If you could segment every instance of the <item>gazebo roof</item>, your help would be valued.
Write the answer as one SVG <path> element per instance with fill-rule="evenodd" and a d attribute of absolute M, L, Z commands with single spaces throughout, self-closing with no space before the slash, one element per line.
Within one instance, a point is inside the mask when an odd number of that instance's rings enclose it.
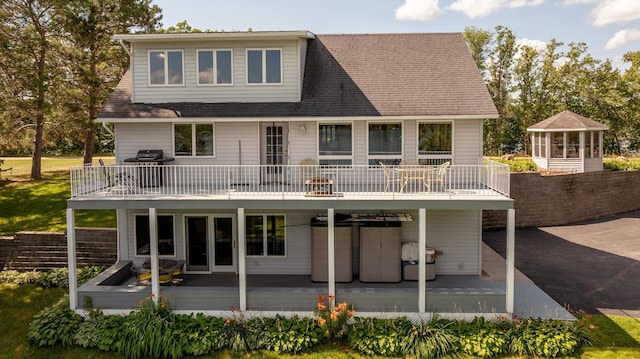
<path fill-rule="evenodd" d="M 557 114 L 527 128 L 527 131 L 540 132 L 578 131 L 586 131 L 609 130 L 608 126 L 595 121 L 567 110 L 565 110 Z"/>

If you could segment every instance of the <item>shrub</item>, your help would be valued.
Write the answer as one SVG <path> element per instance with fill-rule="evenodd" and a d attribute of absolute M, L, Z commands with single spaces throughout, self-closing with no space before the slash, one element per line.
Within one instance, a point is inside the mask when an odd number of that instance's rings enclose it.
<path fill-rule="evenodd" d="M 401 346 L 404 355 L 412 355 L 418 358 L 438 358 L 456 351 L 456 347 L 457 339 L 453 331 L 449 327 L 452 322 L 435 318 L 425 324 L 413 325 L 402 339 Z"/>
<path fill-rule="evenodd" d="M 15 270 L 6 270 L 0 271 L 0 283 L 11 283 L 21 285 L 31 284 L 35 284 L 38 280 L 42 272 L 32 271 L 28 271 L 22 272 Z"/>
<path fill-rule="evenodd" d="M 124 324 L 125 316 L 109 315 L 105 315 L 100 311 L 91 311 L 85 320 L 80 326 L 73 339 L 75 344 L 87 348 L 96 348 L 105 351 L 117 351 L 117 343 L 123 339 L 121 330 Z"/>
<path fill-rule="evenodd" d="M 199 356 L 215 352 L 223 348 L 224 342 L 222 338 L 224 323 L 223 318 L 206 316 L 201 313 L 193 315 L 176 315 L 175 327 L 172 336 L 177 337 L 185 355 Z"/>
<path fill-rule="evenodd" d="M 452 326 L 458 337 L 458 348 L 461 352 L 472 355 L 476 357 L 490 357 L 508 352 L 508 342 L 507 331 L 504 326 L 509 321 L 502 316 L 498 321 L 487 321 L 482 317 L 477 317 L 470 321 L 453 321 Z"/>
<path fill-rule="evenodd" d="M 82 317 L 70 309 L 68 297 L 67 295 L 56 304 L 50 307 L 43 309 L 39 314 L 35 316 L 33 321 L 30 323 L 27 335 L 29 341 L 33 344 L 40 347 L 61 345 L 65 347 L 69 347 L 73 345 L 74 341 L 73 339 L 82 322 Z"/>
<path fill-rule="evenodd" d="M 330 341 L 341 338 L 345 335 L 347 328 L 347 322 L 355 313 L 353 305 L 349 305 L 345 302 L 335 304 L 335 296 L 329 295 L 326 298 L 320 295 L 317 297 L 318 301 L 316 308 L 315 313 L 319 326 L 324 329 L 326 338 Z"/>
<path fill-rule="evenodd" d="M 396 356 L 402 354 L 401 346 L 402 340 L 412 328 L 412 323 L 406 317 L 395 319 L 363 318 L 355 318 L 354 323 L 350 325 L 348 332 L 348 342 L 350 347 L 364 354 L 372 356 L 376 355 L 391 356 Z"/>
<path fill-rule="evenodd" d="M 66 268 L 59 268 L 48 271 L 42 272 L 34 270 L 22 272 L 14 270 L 6 270 L 0 271 L 0 283 L 12 283 L 21 285 L 28 284 L 36 284 L 46 288 L 53 288 L 57 287 L 62 288 L 68 288 L 69 284 L 68 279 L 68 269 Z M 77 269 L 77 275 L 78 285 L 82 285 L 106 269 L 104 266 L 91 266 Z"/>
<path fill-rule="evenodd" d="M 265 345 L 265 349 L 281 352 L 295 354 L 306 351 L 320 343 L 324 337 L 324 330 L 319 326 L 315 320 L 308 318 L 301 318 L 297 316 L 288 318 L 278 315 L 274 318 L 268 318 L 264 319 L 264 324 L 267 336 Z"/>
<path fill-rule="evenodd" d="M 122 340 L 115 342 L 115 348 L 118 353 L 134 359 L 146 357 L 179 358 L 183 356 L 184 352 L 177 337 L 172 335 L 175 324 L 176 316 L 165 298 L 161 296 L 156 303 L 152 297 L 148 297 L 143 301 L 140 300 L 138 310 L 132 312 L 125 318 L 121 331 Z"/>
<path fill-rule="evenodd" d="M 591 336 L 581 323 L 577 322 L 565 322 L 557 320 L 528 319 L 517 319 L 512 322 L 509 332 L 509 336 L 511 339 L 510 352 L 519 355 L 534 355 L 548 357 L 553 357 L 570 355 L 582 344 L 591 344 Z"/>
<path fill-rule="evenodd" d="M 265 347 L 267 339 L 266 329 L 263 319 L 259 318 L 246 318 L 245 314 L 239 310 L 235 310 L 232 306 L 231 311 L 232 315 L 224 320 L 224 326 L 222 331 L 223 345 L 236 353 L 243 353 L 252 350 L 260 349 Z"/>

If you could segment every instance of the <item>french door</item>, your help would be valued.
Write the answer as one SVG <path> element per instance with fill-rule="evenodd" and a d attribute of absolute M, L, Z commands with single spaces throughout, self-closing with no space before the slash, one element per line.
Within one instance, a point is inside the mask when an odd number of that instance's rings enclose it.
<path fill-rule="evenodd" d="M 236 260 L 237 256 L 236 249 L 235 217 L 228 215 L 187 215 L 185 219 L 186 249 L 186 270 L 189 272 L 232 272 L 236 270 Z"/>
<path fill-rule="evenodd" d="M 286 175 L 283 165 L 289 164 L 287 156 L 288 150 L 288 124 L 272 122 L 270 123 L 261 123 L 261 165 L 264 165 L 261 175 L 261 183 L 281 183 L 286 179 Z"/>

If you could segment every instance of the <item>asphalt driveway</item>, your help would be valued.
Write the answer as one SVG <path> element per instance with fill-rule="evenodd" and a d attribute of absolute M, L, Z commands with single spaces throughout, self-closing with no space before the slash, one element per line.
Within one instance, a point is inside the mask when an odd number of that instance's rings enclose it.
<path fill-rule="evenodd" d="M 572 311 L 582 310 L 588 313 L 626 315 L 640 318 L 640 210 L 614 216 L 572 225 L 551 227 L 525 228 L 516 230 L 516 251 L 515 266 L 557 302 Z M 483 232 L 483 241 L 504 258 L 506 243 L 506 235 L 504 230 Z"/>

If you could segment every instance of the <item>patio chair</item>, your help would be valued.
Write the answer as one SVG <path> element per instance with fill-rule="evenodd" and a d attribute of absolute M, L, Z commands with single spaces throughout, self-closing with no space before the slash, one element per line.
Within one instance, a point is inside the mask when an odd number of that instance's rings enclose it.
<path fill-rule="evenodd" d="M 443 192 L 445 188 L 445 178 L 448 169 L 451 163 L 447 161 L 438 166 L 425 180 L 425 184 L 430 192 L 432 191 L 434 183 L 439 183 L 439 187 Z"/>
<path fill-rule="evenodd" d="M 389 186 L 396 182 L 399 183 L 403 181 L 403 179 L 400 174 L 394 171 L 381 162 L 379 162 L 379 164 L 382 170 L 386 180 L 384 191 L 388 193 Z"/>
<path fill-rule="evenodd" d="M 108 189 L 106 193 L 110 193 L 112 189 L 118 186 L 125 189 L 128 193 L 132 193 L 133 191 L 132 185 L 134 185 L 137 183 L 137 179 L 132 176 L 122 172 L 117 172 L 112 168 L 107 167 L 101 157 L 98 161 L 102 169 L 103 174 L 106 180 L 106 184 Z"/>

